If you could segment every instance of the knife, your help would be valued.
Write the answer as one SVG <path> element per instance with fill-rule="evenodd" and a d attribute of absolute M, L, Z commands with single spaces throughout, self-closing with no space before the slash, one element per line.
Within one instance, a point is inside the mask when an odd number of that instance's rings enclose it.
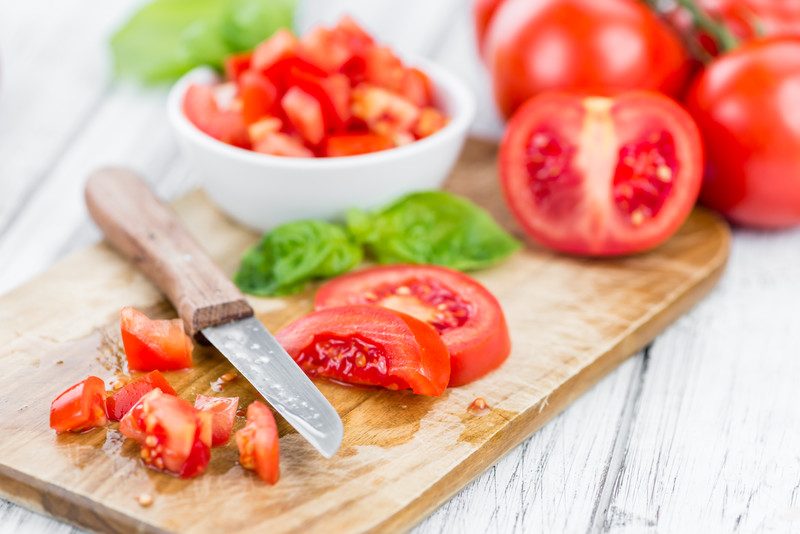
<path fill-rule="evenodd" d="M 119 168 L 105 168 L 94 172 L 87 181 L 85 192 L 86 203 L 90 214 L 112 245 L 148 276 L 173 304 L 184 323 L 188 334 L 198 337 L 203 336 L 222 353 L 278 413 L 324 456 L 330 458 L 339 449 L 343 434 L 343 425 L 336 411 L 311 381 L 255 316 L 254 312 L 241 293 L 184 228 L 174 211 L 156 197 L 145 182 L 133 172 Z"/>

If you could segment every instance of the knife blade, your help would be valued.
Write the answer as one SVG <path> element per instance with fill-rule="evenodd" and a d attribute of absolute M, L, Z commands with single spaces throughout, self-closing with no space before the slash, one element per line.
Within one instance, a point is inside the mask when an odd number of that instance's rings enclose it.
<path fill-rule="evenodd" d="M 148 276 L 173 304 L 190 335 L 206 339 L 220 351 L 276 411 L 325 457 L 331 457 L 339 449 L 343 436 L 343 424 L 335 410 L 307 376 L 254 315 L 253 310 L 239 291 L 184 228 L 175 213 L 155 196 L 144 181 L 132 172 L 124 169 L 108 168 L 96 171 L 87 180 L 85 195 L 88 210 L 111 244 Z"/>

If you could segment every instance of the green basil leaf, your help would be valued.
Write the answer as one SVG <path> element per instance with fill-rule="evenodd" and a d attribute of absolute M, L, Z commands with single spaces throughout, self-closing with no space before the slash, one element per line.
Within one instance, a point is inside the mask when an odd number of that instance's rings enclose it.
<path fill-rule="evenodd" d="M 350 238 L 345 229 L 340 226 L 322 221 L 307 220 L 284 224 L 267 233 L 257 245 L 246 252 L 234 279 L 241 290 L 247 293 L 264 296 L 286 295 L 302 291 L 308 282 L 312 280 L 329 278 L 349 271 L 361 262 L 363 255 L 361 247 Z"/>
<path fill-rule="evenodd" d="M 520 243 L 500 227 L 486 211 L 466 199 L 444 192 L 433 191 L 409 194 L 377 212 L 371 213 L 360 210 L 349 210 L 347 217 L 348 229 L 357 241 L 364 244 L 369 252 L 378 262 L 386 264 L 397 263 L 436 264 L 464 271 L 476 270 L 496 264 L 520 248 Z"/>

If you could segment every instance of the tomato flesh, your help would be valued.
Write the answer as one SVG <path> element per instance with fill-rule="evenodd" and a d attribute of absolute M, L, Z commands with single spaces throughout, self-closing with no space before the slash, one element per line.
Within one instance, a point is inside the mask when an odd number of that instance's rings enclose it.
<path fill-rule="evenodd" d="M 247 408 L 247 422 L 244 428 L 236 432 L 236 441 L 240 456 L 240 463 L 243 468 L 255 471 L 262 480 L 269 484 L 273 485 L 278 482 L 280 476 L 279 459 L 279 441 L 277 427 L 274 417 L 268 407 L 259 401 L 255 401 Z"/>
<path fill-rule="evenodd" d="M 216 447 L 226 444 L 230 438 L 234 421 L 238 407 L 239 401 L 238 397 L 210 397 L 202 395 L 197 395 L 194 405 L 196 409 L 207 413 L 211 416 L 212 430 L 212 439 L 211 443 L 212 447 Z"/>
<path fill-rule="evenodd" d="M 104 383 L 99 377 L 90 376 L 84 380 L 72 386 L 63 392 L 52 402 L 50 412 L 50 427 L 59 433 L 68 432 L 81 432 L 105 425 L 107 421 L 105 398 L 105 388 Z"/>
<path fill-rule="evenodd" d="M 315 297 L 315 309 L 357 304 L 377 305 L 405 313 L 429 324 L 439 333 L 450 354 L 450 371 L 449 386 L 459 386 L 475 380 L 500 366 L 510 354 L 511 344 L 507 324 L 501 307 L 493 295 L 479 283 L 463 273 L 442 267 L 408 265 L 375 267 L 346 275 L 330 281 L 322 286 Z"/>
<path fill-rule="evenodd" d="M 227 143 L 244 148 L 249 148 L 246 125 L 241 114 L 231 110 L 221 109 L 217 101 L 212 88 L 200 85 L 192 85 L 188 88 L 184 99 L 183 108 L 187 118 L 205 133 L 214 138 Z"/>
<path fill-rule="evenodd" d="M 143 313 L 131 307 L 126 307 L 121 310 L 121 335 L 128 363 L 129 370 L 150 371 L 157 370 L 164 371 L 188 368 L 192 366 L 192 353 L 193 345 L 189 336 L 185 332 L 183 323 L 180 319 L 170 320 L 151 320 Z"/>
<path fill-rule="evenodd" d="M 135 380 L 127 384 L 120 389 L 109 396 L 106 400 L 106 407 L 109 420 L 114 421 L 120 421 L 125 414 L 146 394 L 155 389 L 160 389 L 163 393 L 171 395 L 176 395 L 175 391 L 163 375 L 158 371 L 152 371 L 146 375 Z"/>
<path fill-rule="evenodd" d="M 689 215 L 699 192 L 703 162 L 702 148 L 697 127 L 685 111 L 666 97 L 654 93 L 632 92 L 613 99 L 550 93 L 533 98 L 521 108 L 510 123 L 501 146 L 500 171 L 504 195 L 511 210 L 528 234 L 537 241 L 558 251 L 583 255 L 604 256 L 636 253 L 655 247 L 675 233 Z"/>
<path fill-rule="evenodd" d="M 370 133 L 365 133 L 361 134 L 353 134 L 331 135 L 326 140 L 326 145 L 325 149 L 326 155 L 333 157 L 349 156 L 369 153 L 387 149 L 392 147 L 394 143 L 389 137 L 382 135 Z"/>

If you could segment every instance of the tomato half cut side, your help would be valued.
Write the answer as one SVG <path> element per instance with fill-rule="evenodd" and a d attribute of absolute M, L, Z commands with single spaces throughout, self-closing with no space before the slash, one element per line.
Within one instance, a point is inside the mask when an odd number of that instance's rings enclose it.
<path fill-rule="evenodd" d="M 57 396 L 51 405 L 50 416 L 50 427 L 59 433 L 68 432 L 81 432 L 105 425 L 107 421 L 105 398 L 105 386 L 103 381 L 95 376 L 90 376 L 84 380 L 72 386 Z"/>
<path fill-rule="evenodd" d="M 445 390 L 450 376 L 450 358 L 446 347 L 434 329 L 429 325 L 408 315 L 376 306 L 356 305 L 329 308 L 313 312 L 295 321 L 278 332 L 275 337 L 309 376 L 319 376 L 353 384 L 378 386 L 393 390 L 411 389 L 416 394 L 438 396 Z"/>
<path fill-rule="evenodd" d="M 357 304 L 378 305 L 408 314 L 431 325 L 440 335 L 450 354 L 450 373 L 449 386 L 459 386 L 475 380 L 500 366 L 510 354 L 511 343 L 505 316 L 496 298 L 481 284 L 467 275 L 447 268 L 435 266 L 402 265 L 370 268 L 336 278 L 324 284 L 317 293 L 314 302 L 316 309 Z"/>
<path fill-rule="evenodd" d="M 121 309 L 121 335 L 130 370 L 149 371 L 157 370 L 164 371 L 188 368 L 192 366 L 192 360 L 191 356 L 193 347 L 191 339 L 185 332 L 183 323 L 180 319 L 168 320 L 151 320 L 143 313 L 131 307 Z"/>
<path fill-rule="evenodd" d="M 224 445 L 230 438 L 235 417 L 238 409 L 239 401 L 238 397 L 213 397 L 202 395 L 197 395 L 194 405 L 196 409 L 207 413 L 211 416 L 212 434 L 212 439 L 211 443 L 212 447 Z"/>
<path fill-rule="evenodd" d="M 114 421 L 120 421 L 123 416 L 146 394 L 155 389 L 160 389 L 164 394 L 175 395 L 175 391 L 163 375 L 158 371 L 153 371 L 145 375 L 130 382 L 109 396 L 106 400 L 106 407 L 109 420 Z"/>
<path fill-rule="evenodd" d="M 238 431 L 235 437 L 240 456 L 240 463 L 243 468 L 255 471 L 262 480 L 272 485 L 278 482 L 280 476 L 279 461 L 279 440 L 276 422 L 272 413 L 266 405 L 259 401 L 255 401 L 248 406 L 247 413 L 247 421 L 245 427 Z"/>
<path fill-rule="evenodd" d="M 637 253 L 654 248 L 674 234 L 688 217 L 697 199 L 701 183 L 703 164 L 702 145 L 697 127 L 686 111 L 666 96 L 648 92 L 631 92 L 615 98 L 583 97 L 558 93 L 543 94 L 527 101 L 510 122 L 502 142 L 499 161 L 502 188 L 509 208 L 531 238 L 557 251 L 590 256 L 607 256 Z"/>

